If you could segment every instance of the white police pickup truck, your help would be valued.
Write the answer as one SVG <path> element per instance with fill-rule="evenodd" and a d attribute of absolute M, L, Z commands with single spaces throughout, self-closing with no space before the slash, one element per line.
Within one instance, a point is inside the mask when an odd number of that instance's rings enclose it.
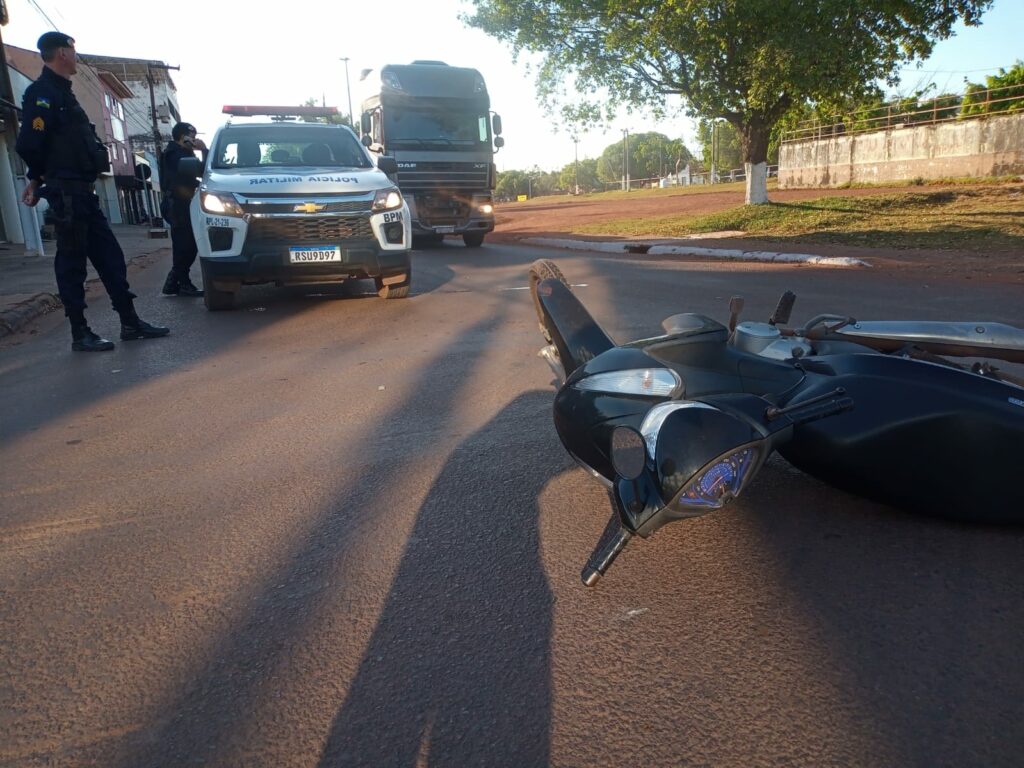
<path fill-rule="evenodd" d="M 199 189 L 192 202 L 191 215 L 203 275 L 205 306 L 210 310 L 230 309 L 241 286 L 268 283 L 279 285 L 317 283 L 372 278 L 381 298 L 406 298 L 411 282 L 411 219 L 408 205 L 388 173 L 397 173 L 393 158 L 374 159 L 347 126 L 281 120 L 282 115 L 304 115 L 315 108 L 224 107 L 230 115 L 277 115 L 277 121 L 226 124 L 216 132 L 204 167 L 197 159 L 191 167 L 201 177 Z"/>

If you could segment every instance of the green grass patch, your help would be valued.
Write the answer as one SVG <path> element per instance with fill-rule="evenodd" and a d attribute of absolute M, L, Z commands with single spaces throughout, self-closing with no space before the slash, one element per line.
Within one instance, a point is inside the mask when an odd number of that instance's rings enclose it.
<path fill-rule="evenodd" d="M 624 219 L 580 226 L 577 234 L 614 235 L 632 237 L 674 237 L 712 232 L 738 230 L 758 239 L 894 247 L 982 250 L 1019 248 L 1024 254 L 1024 184 L 1012 183 L 1004 185 L 972 186 L 941 190 L 858 196 L 827 196 L 801 202 L 760 205 L 742 205 L 710 215 L 649 217 L 642 220 Z"/>

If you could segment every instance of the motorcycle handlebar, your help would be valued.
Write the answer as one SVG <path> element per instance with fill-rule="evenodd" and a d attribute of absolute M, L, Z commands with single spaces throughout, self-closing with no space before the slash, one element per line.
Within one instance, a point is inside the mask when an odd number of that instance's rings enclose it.
<path fill-rule="evenodd" d="M 771 421 L 782 416 L 786 416 L 795 424 L 804 424 L 852 410 L 854 406 L 854 400 L 846 395 L 845 389 L 840 387 L 833 391 L 785 408 L 771 407 L 764 412 L 767 420 Z"/>

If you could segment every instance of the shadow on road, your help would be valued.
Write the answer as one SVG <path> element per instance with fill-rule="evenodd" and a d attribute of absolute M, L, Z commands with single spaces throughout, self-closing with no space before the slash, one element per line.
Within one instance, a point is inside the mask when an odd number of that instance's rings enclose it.
<path fill-rule="evenodd" d="M 534 469 L 537 446 L 507 443 L 508 436 L 517 434 L 524 418 L 550 407 L 550 393 L 530 392 L 510 403 L 488 424 L 461 444 L 449 459 L 422 506 L 388 599 L 345 701 L 333 724 L 319 766 L 413 766 L 421 764 L 484 765 L 498 759 L 503 765 L 548 765 L 551 712 L 550 638 L 552 633 L 552 598 L 540 559 L 537 498 L 550 477 Z"/>

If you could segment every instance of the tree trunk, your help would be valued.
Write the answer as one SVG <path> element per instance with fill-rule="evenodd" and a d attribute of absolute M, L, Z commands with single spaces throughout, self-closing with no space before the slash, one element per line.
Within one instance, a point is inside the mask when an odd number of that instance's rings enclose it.
<path fill-rule="evenodd" d="M 745 203 L 750 204 L 765 204 L 769 202 L 767 191 L 767 154 L 771 131 L 770 124 L 757 118 L 748 118 L 748 122 L 738 126 L 741 138 L 746 180 L 746 188 Z"/>

